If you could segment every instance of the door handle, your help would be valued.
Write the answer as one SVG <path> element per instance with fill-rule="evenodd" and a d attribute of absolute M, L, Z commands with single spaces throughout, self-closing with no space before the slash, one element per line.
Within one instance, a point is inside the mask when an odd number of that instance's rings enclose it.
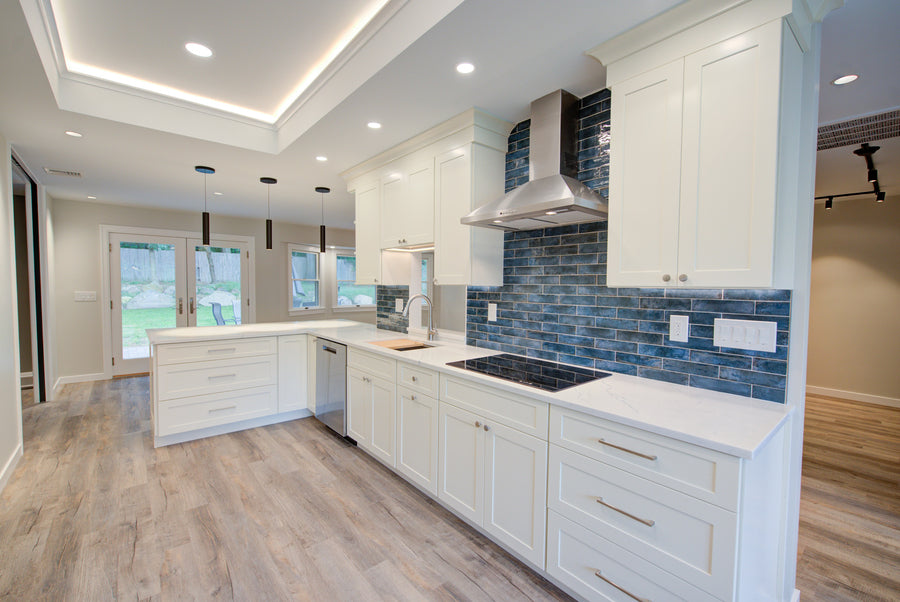
<path fill-rule="evenodd" d="M 194 302 L 194 298 L 190 296 L 189 303 L 189 312 L 190 314 L 194 314 L 195 310 Z"/>
<path fill-rule="evenodd" d="M 179 315 L 183 314 L 183 298 L 179 297 L 178 302 L 178 311 Z"/>
<path fill-rule="evenodd" d="M 336 349 L 328 347 L 324 345 L 322 347 L 323 350 L 333 354 L 337 354 Z"/>

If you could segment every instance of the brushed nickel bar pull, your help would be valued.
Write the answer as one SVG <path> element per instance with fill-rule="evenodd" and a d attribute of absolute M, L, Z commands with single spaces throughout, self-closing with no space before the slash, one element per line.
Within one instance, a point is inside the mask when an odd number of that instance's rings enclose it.
<path fill-rule="evenodd" d="M 221 378 L 232 378 L 236 376 L 236 374 L 235 373 L 232 373 L 228 374 L 214 375 L 208 376 L 208 380 L 211 380 Z"/>
<path fill-rule="evenodd" d="M 658 456 L 654 455 L 649 455 L 645 454 L 623 447 L 613 444 L 608 442 L 603 439 L 598 439 L 598 442 L 603 445 L 622 451 L 623 451 L 648 460 L 653 461 L 657 460 Z"/>
<path fill-rule="evenodd" d="M 634 600 L 638 602 L 651 602 L 651 600 L 637 596 L 602 575 L 601 571 L 597 570 L 594 574 L 597 577 L 628 596 Z"/>
<path fill-rule="evenodd" d="M 604 502 L 601 497 L 597 497 L 596 502 L 627 517 L 646 525 L 646 526 L 651 527 L 655 525 L 655 521 L 650 519 L 643 519 L 629 513 L 628 512 Z"/>
<path fill-rule="evenodd" d="M 208 410 L 209 413 L 230 410 L 234 409 L 238 406 L 234 405 L 230 405 L 232 406 L 220 407 L 222 408 L 216 408 Z"/>
<path fill-rule="evenodd" d="M 236 351 L 236 347 L 221 347 L 219 348 L 210 348 L 207 350 L 209 354 L 210 353 L 228 352 L 232 352 Z"/>

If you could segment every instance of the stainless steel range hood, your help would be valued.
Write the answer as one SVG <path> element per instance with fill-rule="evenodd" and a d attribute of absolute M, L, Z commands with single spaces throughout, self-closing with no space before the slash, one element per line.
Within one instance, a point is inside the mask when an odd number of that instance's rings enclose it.
<path fill-rule="evenodd" d="M 605 220 L 608 212 L 607 200 L 577 180 L 577 122 L 578 98 L 561 89 L 532 102 L 531 107 L 529 182 L 511 191 L 504 196 L 473 211 L 459 220 L 462 224 L 506 230 L 529 230 L 560 225 Z"/>

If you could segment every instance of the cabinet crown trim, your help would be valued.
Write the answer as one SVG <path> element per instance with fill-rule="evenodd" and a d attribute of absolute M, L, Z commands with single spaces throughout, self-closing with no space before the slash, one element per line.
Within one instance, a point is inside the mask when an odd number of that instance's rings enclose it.
<path fill-rule="evenodd" d="M 468 139 L 460 143 L 479 141 L 484 144 L 493 137 L 503 143 L 495 149 L 506 152 L 506 140 L 512 124 L 482 111 L 473 108 L 465 111 L 436 126 L 429 129 L 341 173 L 341 177 L 348 183 L 348 191 L 353 192 L 357 186 L 356 180 L 370 172 L 452 135 L 468 131 Z M 488 134 L 487 138 L 481 134 Z"/>

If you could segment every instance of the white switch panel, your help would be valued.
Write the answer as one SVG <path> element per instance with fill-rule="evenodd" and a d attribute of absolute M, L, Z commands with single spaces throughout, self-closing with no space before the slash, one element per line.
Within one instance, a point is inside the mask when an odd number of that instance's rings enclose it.
<path fill-rule="evenodd" d="M 487 322 L 493 322 L 497 320 L 497 304 L 488 302 L 488 311 Z"/>
<path fill-rule="evenodd" d="M 777 322 L 723 319 L 714 319 L 714 345 L 721 347 L 759 351 L 772 352 L 776 351 Z"/>
<path fill-rule="evenodd" d="M 404 309 L 404 300 L 401 298 L 396 298 L 395 301 L 395 312 L 402 312 Z"/>
<path fill-rule="evenodd" d="M 94 302 L 97 300 L 97 296 L 96 291 L 74 291 L 74 302 Z"/>
<path fill-rule="evenodd" d="M 688 342 L 689 324 L 689 317 L 685 315 L 670 315 L 670 328 L 669 337 L 671 341 L 678 342 Z"/>

